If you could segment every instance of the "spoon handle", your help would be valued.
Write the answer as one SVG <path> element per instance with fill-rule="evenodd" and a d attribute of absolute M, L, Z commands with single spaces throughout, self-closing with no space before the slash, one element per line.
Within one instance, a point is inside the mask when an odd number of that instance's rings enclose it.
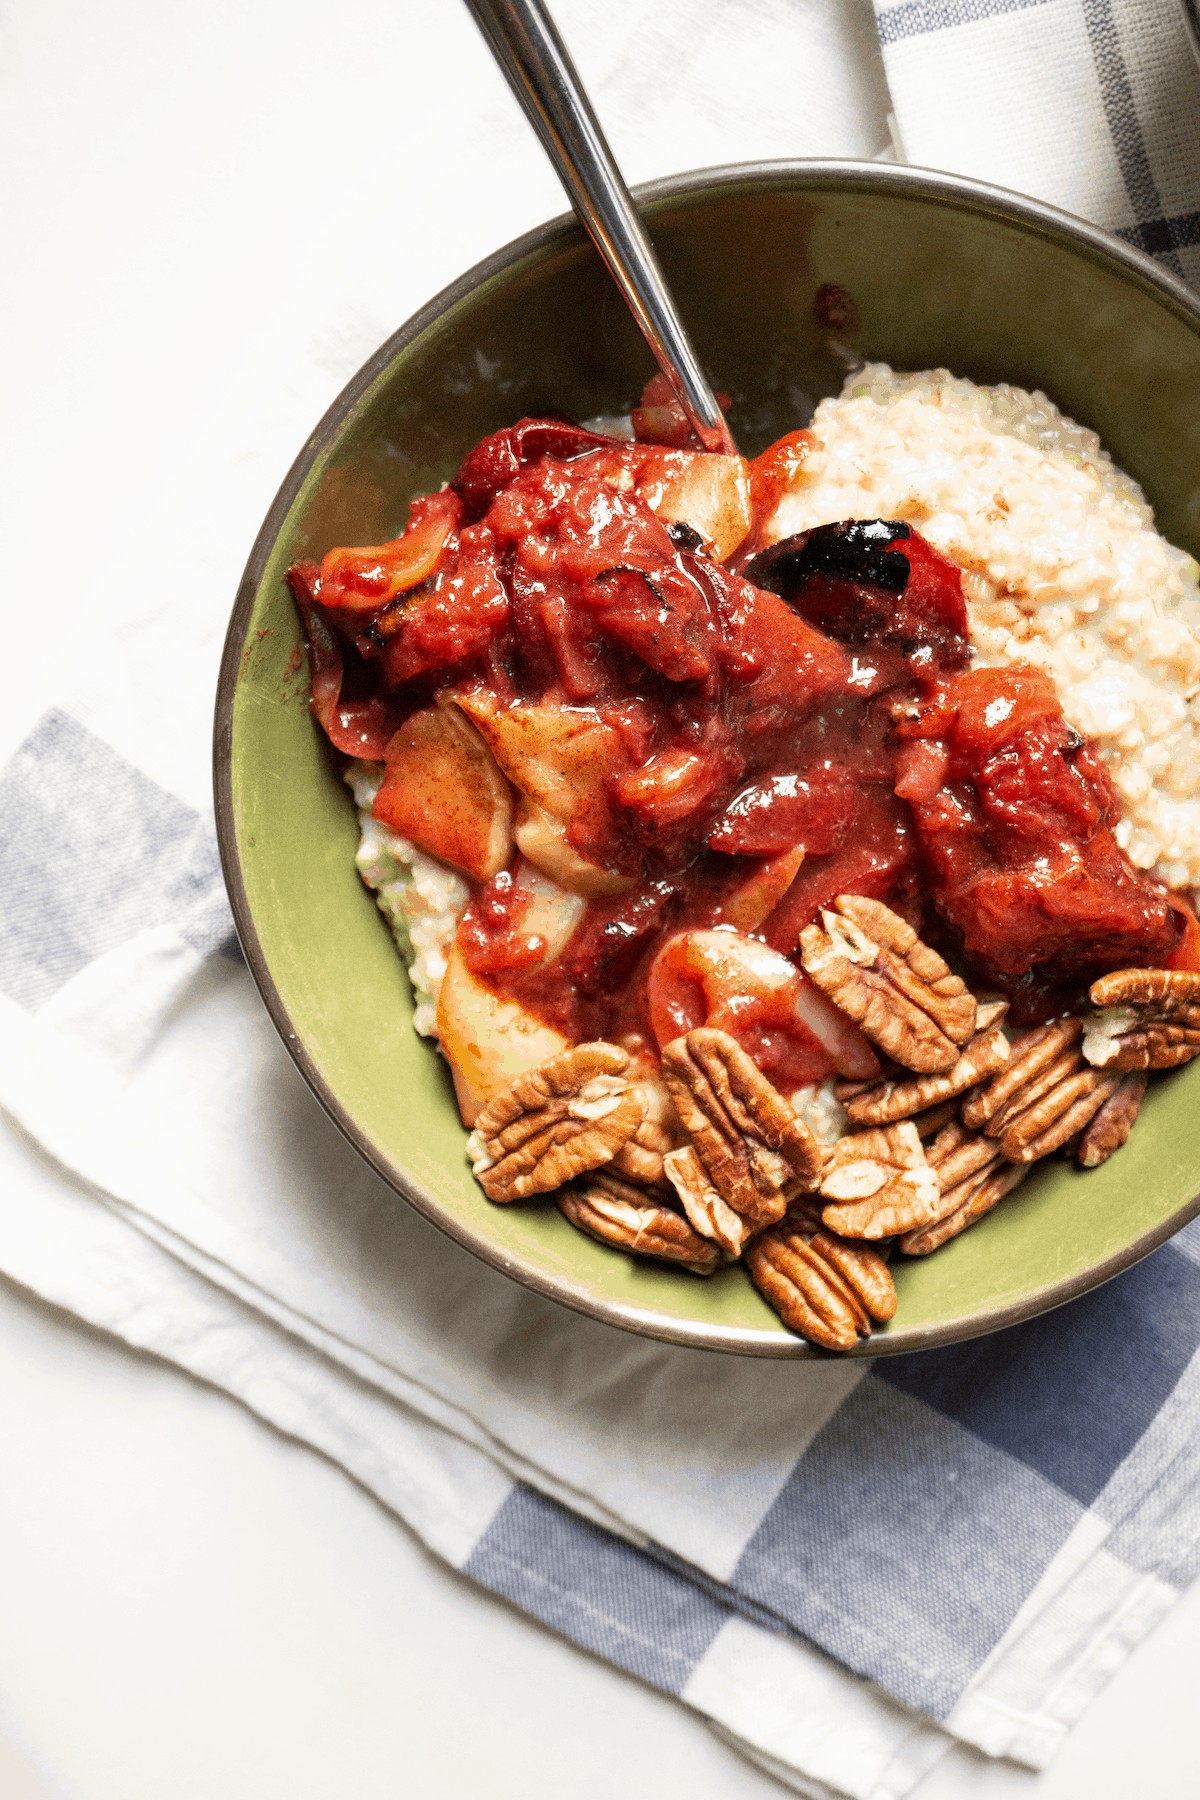
<path fill-rule="evenodd" d="M 578 217 L 609 268 L 647 342 L 706 449 L 730 452 L 736 448 L 717 400 L 705 376 L 670 293 L 662 269 L 567 50 L 541 0 L 465 0 L 561 179 Z"/>

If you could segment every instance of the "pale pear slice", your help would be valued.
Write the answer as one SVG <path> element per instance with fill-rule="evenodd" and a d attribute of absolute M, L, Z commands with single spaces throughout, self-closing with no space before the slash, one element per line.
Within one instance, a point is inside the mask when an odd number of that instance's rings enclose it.
<path fill-rule="evenodd" d="M 536 1068 L 569 1046 L 570 1040 L 525 1009 L 519 1002 L 496 994 L 477 979 L 468 966 L 457 943 L 451 948 L 438 999 L 437 1028 L 441 1046 L 451 1066 L 462 1122 L 470 1128 L 487 1102 L 512 1084 L 516 1077 Z"/>
<path fill-rule="evenodd" d="M 605 782 L 622 757 L 619 735 L 593 707 L 529 704 L 501 707 L 487 692 L 465 691 L 456 700 L 488 744 L 500 768 L 520 794 L 515 838 L 524 856 L 562 886 L 587 897 L 624 892 L 633 880 L 581 856 L 568 840 L 567 827 L 574 814 L 590 804 L 606 804 Z"/>
<path fill-rule="evenodd" d="M 690 525 L 702 536 L 706 548 L 718 561 L 724 561 L 738 548 L 750 531 L 752 521 L 749 468 L 742 457 L 699 453 L 688 457 L 683 471 L 666 485 L 658 498 L 642 495 L 661 519 Z"/>
<path fill-rule="evenodd" d="M 730 925 L 739 932 L 750 933 L 760 929 L 789 890 L 805 859 L 803 845 L 762 861 L 742 886 L 729 894 L 720 906 L 719 923 Z"/>
<path fill-rule="evenodd" d="M 577 895 L 592 898 L 626 892 L 633 884 L 633 878 L 611 872 L 581 856 L 568 841 L 566 823 L 523 797 L 518 802 L 515 829 L 515 841 L 522 854 L 553 881 Z"/>

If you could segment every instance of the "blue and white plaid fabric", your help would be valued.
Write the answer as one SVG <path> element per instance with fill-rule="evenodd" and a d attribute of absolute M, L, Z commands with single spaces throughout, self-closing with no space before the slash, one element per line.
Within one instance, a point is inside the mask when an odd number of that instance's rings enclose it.
<path fill-rule="evenodd" d="M 900 1360 L 793 1368 L 689 1352 L 634 1339 L 550 1306 L 481 1267 L 398 1203 L 332 1130 L 277 1044 L 234 944 L 209 821 L 144 770 L 135 749 L 156 735 L 135 708 L 170 705 L 182 660 L 163 681 L 162 642 L 148 631 L 135 676 L 43 716 L 0 774 L 0 1103 L 22 1131 L 0 1134 L 0 1273 L 91 1322 L 189 1369 L 343 1465 L 453 1566 L 596 1654 L 686 1702 L 803 1793 L 900 1800 L 956 1739 L 1040 1767 L 1120 1663 L 1200 1571 L 1200 1222 L 1117 1281 L 1056 1314 L 979 1343 Z M 1090 215 L 1200 280 L 1200 160 L 1192 161 L 1200 88 L 1172 0 L 877 0 L 879 30 L 898 139 L 910 158 L 1030 190 Z M 758 0 L 773 32 L 784 15 Z"/>
<path fill-rule="evenodd" d="M 892 102 L 898 150 L 913 163 L 960 172 L 1038 196 L 1106 226 L 1186 279 L 1200 281 L 1200 156 L 1197 151 L 1200 81 L 1178 0 L 875 0 L 875 11 Z"/>

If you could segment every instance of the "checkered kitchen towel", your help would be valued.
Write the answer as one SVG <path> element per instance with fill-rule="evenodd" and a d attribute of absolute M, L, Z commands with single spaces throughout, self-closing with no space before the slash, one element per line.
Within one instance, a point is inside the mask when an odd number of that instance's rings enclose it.
<path fill-rule="evenodd" d="M 900 158 L 917 164 L 952 170 L 1038 196 L 1114 230 L 1185 278 L 1200 283 L 1200 82 L 1178 0 L 874 0 Z"/>
<path fill-rule="evenodd" d="M 880 1364 L 769 1365 L 657 1346 L 581 1319 L 523 1292 L 448 1243 L 384 1189 L 327 1124 L 274 1037 L 232 941 L 209 824 L 138 764 L 160 737 L 155 709 L 184 705 L 189 623 L 164 616 L 126 634 L 109 667 L 97 642 L 87 692 L 43 717 L 0 776 L 0 1101 L 25 1134 L 0 1134 L 0 1271 L 56 1303 L 207 1378 L 346 1467 L 453 1565 L 586 1647 L 684 1700 L 802 1792 L 886 1800 L 909 1792 L 954 1739 L 1039 1767 L 1119 1663 L 1200 1569 L 1200 1226 L 1191 1227 L 1139 1268 L 1061 1312 L 978 1344 Z M 1200 181 L 1187 191 L 1170 151 L 1172 114 L 1149 106 L 1146 70 L 1166 70 L 1180 94 L 1194 81 L 1171 10 L 1141 0 L 1126 16 L 1083 0 L 907 0 L 879 11 L 900 134 L 912 155 L 1012 181 L 1026 139 L 1045 129 L 1045 66 L 1057 56 L 1056 104 L 1073 94 L 1075 133 L 1109 143 L 1105 194 L 1077 189 L 1077 205 L 1185 263 Z M 927 145 L 955 60 L 973 69 L 973 104 L 955 157 Z M 1080 45 L 1110 48 L 1080 74 Z M 195 695 L 196 730 L 203 731 L 208 695 Z M 1132 109 L 1138 132 L 1108 130 Z M 1123 170 L 1153 169 L 1151 191 Z M 1045 31 L 1034 52 L 1015 33 Z"/>

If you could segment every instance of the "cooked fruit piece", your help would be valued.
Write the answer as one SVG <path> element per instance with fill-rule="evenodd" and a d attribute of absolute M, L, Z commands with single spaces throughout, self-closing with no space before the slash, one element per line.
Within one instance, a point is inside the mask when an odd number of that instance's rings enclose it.
<path fill-rule="evenodd" d="M 486 740 L 499 765 L 522 798 L 516 834 L 523 853 L 559 883 L 587 896 L 618 893 L 630 884 L 626 874 L 586 855 L 588 840 L 603 842 L 611 830 L 611 807 L 606 784 L 611 771 L 628 763 L 619 734 L 593 707 L 526 704 L 499 708 L 491 695 L 470 691 L 461 694 L 458 702 Z M 572 825 L 582 844 L 572 841 Z"/>
<path fill-rule="evenodd" d="M 742 457 L 698 453 L 688 457 L 682 471 L 652 498 L 643 477 L 634 488 L 645 497 L 658 516 L 666 521 L 687 524 L 697 531 L 711 554 L 723 562 L 744 542 L 751 524 L 749 467 Z"/>
<path fill-rule="evenodd" d="M 385 755 L 386 773 L 372 808 L 375 818 L 428 853 L 460 869 L 477 880 L 487 881 L 508 863 L 513 848 L 511 791 L 485 742 L 455 705 L 434 705 L 411 715 L 389 741 Z"/>
<path fill-rule="evenodd" d="M 311 711 L 335 748 L 347 755 L 371 761 L 381 761 L 397 725 L 401 709 L 386 695 L 361 689 L 348 675 L 365 675 L 362 660 L 353 645 L 346 645 L 330 626 L 317 601 L 320 584 L 319 565 L 307 562 L 295 564 L 288 570 L 288 579 L 305 629 L 311 685 Z"/>
<path fill-rule="evenodd" d="M 960 571 L 903 521 L 849 520 L 818 527 L 777 543 L 755 556 L 745 569 L 746 579 L 781 596 L 816 628 L 846 644 L 894 648 L 922 669 L 947 671 L 965 667 L 969 656 L 966 607 Z"/>
<path fill-rule="evenodd" d="M 1012 996 L 1018 1020 L 1064 1009 L 1080 983 L 1116 966 L 1166 965 L 1181 936 L 1183 921 L 1159 883 L 1132 866 L 1112 835 L 1121 811 L 1110 779 L 1093 746 L 1065 722 L 1051 679 L 1030 667 L 971 670 L 933 688 L 925 703 L 904 709 L 896 728 L 922 772 L 911 782 L 902 760 L 897 790 L 909 800 L 922 852 L 926 885 L 938 913 L 977 971 Z M 922 771 L 933 745 L 941 761 L 942 779 L 934 788 Z"/>
<path fill-rule="evenodd" d="M 549 415 L 528 417 L 481 440 L 466 457 L 452 483 L 452 490 L 461 498 L 469 521 L 481 518 L 496 495 L 505 489 L 525 468 L 543 458 L 570 459 L 598 448 L 611 448 L 612 440 L 581 427 L 564 418 Z"/>
<path fill-rule="evenodd" d="M 752 874 L 721 903 L 719 922 L 744 933 L 757 932 L 775 910 L 791 887 L 805 860 L 805 849 L 801 846 L 764 860 Z"/>
<path fill-rule="evenodd" d="M 788 1090 L 835 1072 L 866 1079 L 878 1070 L 878 1061 L 860 1031 L 812 985 L 795 965 L 763 943 L 726 929 L 677 932 L 659 950 L 648 975 L 650 1021 L 660 1046 L 703 1024 L 729 1033 L 778 1087 Z"/>
<path fill-rule="evenodd" d="M 437 1027 L 440 1043 L 450 1063 L 461 1116 L 465 1125 L 472 1126 L 484 1105 L 521 1075 L 569 1048 L 569 1040 L 515 1000 L 498 995 L 472 973 L 457 943 L 451 950 L 438 998 Z"/>
<path fill-rule="evenodd" d="M 522 796 L 518 803 L 515 827 L 515 840 L 523 855 L 551 879 L 577 895 L 593 898 L 625 892 L 632 884 L 632 877 L 615 873 L 580 855 L 569 841 L 566 822 Z"/>
<path fill-rule="evenodd" d="M 829 856 L 841 849 L 854 825 L 858 809 L 854 771 L 849 765 L 825 761 L 804 769 L 772 773 L 754 780 L 732 799 L 707 839 L 711 848 L 730 854 L 773 856 L 797 846 L 812 857 Z"/>
<path fill-rule="evenodd" d="M 401 537 L 376 546 L 332 549 L 321 562 L 319 597 L 321 605 L 356 612 L 374 612 L 426 580 L 435 572 L 443 552 L 462 520 L 462 507 L 457 495 L 447 490 L 412 502 L 409 523 Z"/>

